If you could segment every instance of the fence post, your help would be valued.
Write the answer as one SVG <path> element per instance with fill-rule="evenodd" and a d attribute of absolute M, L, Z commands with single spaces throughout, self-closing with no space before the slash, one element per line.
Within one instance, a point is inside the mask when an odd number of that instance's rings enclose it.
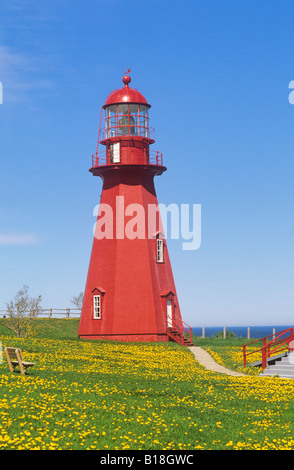
<path fill-rule="evenodd" d="M 48 315 L 50 319 L 52 316 L 52 308 L 49 309 L 49 314 Z"/>
<path fill-rule="evenodd" d="M 70 314 L 70 310 L 68 307 L 66 310 L 66 318 L 69 318 Z"/>
<path fill-rule="evenodd" d="M 275 328 L 273 328 L 273 336 L 272 334 L 273 338 L 274 340 L 275 338 L 275 331 L 276 333 Z"/>
<path fill-rule="evenodd" d="M 202 338 L 205 338 L 205 327 L 202 327 Z"/>
<path fill-rule="evenodd" d="M 247 338 L 249 341 L 250 337 L 250 327 L 248 327 L 247 330 Z"/>
<path fill-rule="evenodd" d="M 224 327 L 223 330 L 223 339 L 226 339 L 226 327 Z"/>

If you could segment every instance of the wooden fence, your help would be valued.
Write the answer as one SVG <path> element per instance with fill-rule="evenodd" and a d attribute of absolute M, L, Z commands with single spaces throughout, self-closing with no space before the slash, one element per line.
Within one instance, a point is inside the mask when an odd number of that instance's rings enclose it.
<path fill-rule="evenodd" d="M 223 338 L 226 339 L 227 331 L 226 327 L 223 327 Z M 247 327 L 247 339 L 250 339 L 250 327 Z M 202 338 L 205 338 L 205 327 L 202 327 Z M 273 339 L 275 338 L 275 334 L 276 332 L 274 327 L 273 330 L 273 334 L 272 332 L 273 338 Z"/>
<path fill-rule="evenodd" d="M 69 308 L 61 309 L 50 308 L 46 309 L 42 309 L 40 315 L 39 313 L 38 317 L 43 318 L 50 318 L 55 317 L 64 318 L 62 317 L 69 318 L 75 318 L 80 316 L 81 310 L 82 309 L 74 308 Z M 9 316 L 9 314 L 7 310 L 0 310 L 0 318 L 4 318 Z"/>
<path fill-rule="evenodd" d="M 51 318 L 55 316 L 56 317 L 61 318 L 65 317 L 66 318 L 75 318 L 80 317 L 81 311 L 81 309 L 76 308 L 72 308 L 58 309 L 50 308 L 48 309 L 42 309 L 40 315 L 39 313 L 38 317 L 43 318 Z M 9 316 L 7 315 L 9 315 L 7 310 L 0 310 L 0 318 L 4 318 Z M 223 327 L 223 338 L 226 339 L 227 331 L 226 327 Z M 250 339 L 250 327 L 247 327 L 247 339 Z M 202 338 L 205 338 L 205 327 L 202 327 Z M 273 327 L 273 338 L 275 337 L 275 333 L 276 333 L 275 329 Z"/>

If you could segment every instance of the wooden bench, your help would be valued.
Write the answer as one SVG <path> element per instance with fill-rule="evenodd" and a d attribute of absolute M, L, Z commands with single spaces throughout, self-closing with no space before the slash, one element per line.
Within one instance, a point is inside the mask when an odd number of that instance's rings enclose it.
<path fill-rule="evenodd" d="M 6 358 L 10 372 L 13 372 L 16 366 L 19 366 L 21 374 L 25 376 L 26 370 L 26 369 L 35 365 L 35 363 L 22 361 L 23 360 L 20 348 L 5 347 L 4 351 L 5 351 Z"/>

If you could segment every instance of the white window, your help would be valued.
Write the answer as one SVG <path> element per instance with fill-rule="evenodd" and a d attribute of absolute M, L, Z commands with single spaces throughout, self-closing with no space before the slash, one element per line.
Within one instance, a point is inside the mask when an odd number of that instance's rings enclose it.
<path fill-rule="evenodd" d="M 93 305 L 94 319 L 100 319 L 101 317 L 101 299 L 100 295 L 94 295 L 93 298 Z"/>
<path fill-rule="evenodd" d="M 163 240 L 161 239 L 157 239 L 157 262 L 163 262 Z"/>
<path fill-rule="evenodd" d="M 119 142 L 110 145 L 110 162 L 113 163 L 119 163 L 120 161 L 120 144 Z"/>

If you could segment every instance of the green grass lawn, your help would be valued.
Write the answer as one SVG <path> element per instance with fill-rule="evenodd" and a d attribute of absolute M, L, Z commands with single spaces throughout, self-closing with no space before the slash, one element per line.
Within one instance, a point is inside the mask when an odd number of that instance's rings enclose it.
<path fill-rule="evenodd" d="M 5 359 L 0 366 L 0 449 L 72 449 L 133 450 L 256 449 L 294 449 L 292 434 L 294 385 L 292 380 L 273 378 L 261 378 L 253 374 L 245 377 L 233 377 L 208 371 L 198 364 L 190 350 L 174 343 L 128 343 L 78 340 L 77 335 L 78 320 L 40 319 L 36 320 L 33 337 L 25 339 L 16 338 L 0 319 L 0 340 L 3 346 L 16 346 L 22 349 L 24 359 L 36 363 L 26 376 L 9 372 Z M 242 340 L 204 340 L 200 339 L 196 342 L 210 351 L 220 363 L 239 369 L 243 365 L 240 356 Z"/>

